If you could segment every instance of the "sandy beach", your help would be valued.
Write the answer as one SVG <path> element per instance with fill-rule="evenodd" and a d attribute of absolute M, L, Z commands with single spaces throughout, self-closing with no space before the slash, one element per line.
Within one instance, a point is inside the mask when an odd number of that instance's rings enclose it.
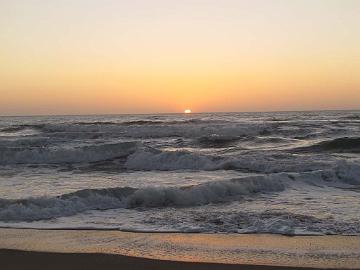
<path fill-rule="evenodd" d="M 1 269 L 75 269 L 219 269 L 280 269 L 312 268 L 341 269 L 360 269 L 360 237 L 354 236 L 300 236 L 292 237 L 276 235 L 206 234 L 150 233 L 138 233 L 114 231 L 84 230 L 45 230 L 23 229 L 0 229 L 0 255 Z"/>

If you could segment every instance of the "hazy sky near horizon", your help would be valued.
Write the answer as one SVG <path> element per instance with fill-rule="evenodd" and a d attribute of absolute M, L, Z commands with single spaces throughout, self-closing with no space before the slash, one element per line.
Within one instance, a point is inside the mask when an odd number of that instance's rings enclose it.
<path fill-rule="evenodd" d="M 123 113 L 146 113 L 181 112 L 187 108 L 197 111 L 258 111 L 281 110 L 345 109 L 360 109 L 360 0 L 210 0 L 57 0 L 0 0 L 0 115 Z"/>

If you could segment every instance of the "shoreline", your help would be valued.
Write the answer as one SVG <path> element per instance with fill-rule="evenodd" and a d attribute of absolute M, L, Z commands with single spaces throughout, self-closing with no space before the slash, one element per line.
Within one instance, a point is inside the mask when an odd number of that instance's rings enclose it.
<path fill-rule="evenodd" d="M 46 269 L 45 262 L 59 261 L 59 265 L 66 269 L 78 269 L 71 266 L 84 261 L 95 261 L 85 269 L 97 269 L 90 266 L 96 265 L 96 261 L 101 261 L 103 266 L 107 265 L 106 269 L 141 269 L 193 269 L 279 269 L 335 269 L 360 269 L 360 236 L 291 236 L 260 234 L 214 234 L 192 233 L 185 234 L 177 233 L 139 233 L 108 230 L 52 230 L 20 229 L 1 229 L 0 230 L 0 269 Z M 22 266 L 22 262 L 28 262 Z"/>
<path fill-rule="evenodd" d="M 196 231 L 198 230 L 188 231 L 164 230 L 160 231 L 154 230 L 136 230 L 128 229 L 110 228 L 106 228 L 98 227 L 100 228 L 90 227 L 43 227 L 9 226 L 0 226 L 0 230 L 5 229 L 27 230 L 48 231 L 108 231 L 112 231 L 128 233 L 145 234 L 177 234 L 181 235 L 192 234 L 215 235 L 271 235 L 275 236 L 296 237 L 308 236 L 315 237 L 333 236 L 354 237 L 360 237 L 360 234 L 331 234 L 303 233 L 299 234 L 285 233 L 260 233 L 248 232 L 236 233 L 216 232 Z"/>

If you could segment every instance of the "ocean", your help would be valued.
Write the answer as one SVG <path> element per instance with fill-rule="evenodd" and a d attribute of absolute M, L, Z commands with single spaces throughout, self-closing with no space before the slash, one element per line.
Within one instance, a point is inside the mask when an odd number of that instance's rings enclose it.
<path fill-rule="evenodd" d="M 319 112 L 218 113 L 142 115 L 45 116 L 13 117 L 0 117 L 0 226 L 19 228 L 88 229 L 108 229 L 128 231 L 155 232 L 266 233 L 293 235 L 320 235 L 325 234 L 360 235 L 360 111 L 323 111 Z"/>

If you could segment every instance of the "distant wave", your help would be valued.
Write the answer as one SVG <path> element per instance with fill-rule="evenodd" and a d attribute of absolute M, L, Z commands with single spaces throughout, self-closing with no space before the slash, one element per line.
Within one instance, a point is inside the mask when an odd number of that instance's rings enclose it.
<path fill-rule="evenodd" d="M 219 203 L 231 200 L 238 200 L 240 196 L 244 196 L 264 192 L 272 192 L 281 191 L 285 188 L 280 179 L 287 176 L 267 177 L 259 177 L 261 176 L 241 179 L 235 179 L 224 181 L 209 182 L 193 186 L 183 187 L 151 187 L 138 189 L 127 187 L 100 189 L 93 189 L 81 190 L 71 193 L 55 197 L 44 197 L 15 200 L 0 199 L 0 221 L 30 221 L 55 218 L 65 216 L 69 216 L 89 210 L 102 210 L 118 208 L 132 208 L 143 207 L 147 208 L 160 207 L 182 207 L 197 206 L 212 203 Z"/>
<path fill-rule="evenodd" d="M 353 114 L 355 115 L 350 115 L 342 117 L 340 118 L 343 119 L 356 120 L 360 120 L 360 114 Z"/>
<path fill-rule="evenodd" d="M 300 173 L 304 175 L 313 177 L 313 174 L 329 168 L 329 164 L 323 163 L 307 157 L 289 157 L 287 162 L 284 158 L 280 163 L 278 159 L 273 159 L 270 155 L 269 157 L 256 155 L 252 156 L 251 155 L 236 157 L 218 157 L 202 155 L 183 151 L 153 151 L 139 150 L 128 156 L 126 161 L 124 167 L 131 170 L 159 170 L 163 171 L 180 170 L 237 170 L 249 172 L 273 174 L 282 172 L 287 173 Z M 360 183 L 360 164 L 340 162 L 334 168 L 329 171 L 328 175 L 317 175 L 316 177 L 332 179 L 339 179 L 343 182 L 351 184 L 356 184 Z M 310 179 L 304 179 L 307 181 Z"/>
<path fill-rule="evenodd" d="M 203 170 L 207 171 L 224 170 L 237 170 L 247 172 L 272 173 L 277 172 L 295 172 L 306 171 L 324 168 L 325 164 L 320 161 L 310 159 L 288 153 L 284 153 L 275 155 L 271 153 L 263 153 L 260 155 L 256 152 L 251 152 L 240 154 L 235 152 L 232 156 L 229 152 L 225 155 L 209 154 L 204 154 L 197 152 L 192 152 L 183 150 L 167 151 L 149 147 L 139 142 L 134 141 L 113 143 L 100 143 L 88 145 L 81 145 L 77 146 L 65 144 L 60 141 L 54 145 L 54 138 L 35 138 L 11 141 L 5 140 L 0 140 L 0 165 L 6 165 L 23 164 L 27 165 L 36 164 L 52 164 L 56 165 L 75 164 L 80 163 L 85 166 L 89 166 L 102 170 L 103 167 L 93 167 L 98 162 L 107 162 L 106 170 L 111 171 L 117 171 L 121 169 L 136 171 L 166 171 L 189 170 Z M 116 161 L 121 158 L 121 163 Z"/>
<path fill-rule="evenodd" d="M 21 125 L 15 125 L 4 128 L 1 129 L 0 132 L 6 132 L 8 133 L 21 131 L 27 129 L 33 129 L 38 130 L 42 129 L 45 125 L 41 124 L 25 124 Z"/>
<path fill-rule="evenodd" d="M 295 151 L 306 152 L 320 151 L 329 152 L 339 152 L 356 153 L 360 153 L 360 137 L 341 137 L 343 138 L 338 138 L 320 142 L 310 146 L 304 147 L 302 147 L 294 149 Z"/>
<path fill-rule="evenodd" d="M 144 121 L 144 120 L 137 121 L 133 121 L 123 122 L 126 124 L 130 124 L 130 125 L 134 124 L 157 125 L 155 124 L 164 125 L 173 125 L 192 124 L 225 124 L 229 122 L 226 120 L 203 119 L 190 118 L 192 119 L 176 120 L 164 120 L 166 121 L 160 120 L 148 120 Z"/>
<path fill-rule="evenodd" d="M 214 141 L 216 140 L 216 136 L 224 138 L 239 138 L 243 136 L 251 136 L 271 134 L 277 127 L 271 124 L 256 123 L 234 124 L 229 125 L 224 121 L 211 120 L 189 119 L 187 120 L 172 121 L 146 120 L 142 120 L 122 122 L 103 122 L 99 121 L 89 122 L 60 123 L 54 124 L 49 123 L 40 125 L 29 125 L 13 126 L 5 129 L 14 131 L 32 127 L 41 132 L 43 136 L 56 137 L 60 137 L 65 139 L 100 138 L 122 137 L 131 138 L 159 138 L 180 137 L 196 139 L 208 137 Z"/>
<path fill-rule="evenodd" d="M 53 138 L 44 137 L 30 136 L 26 136 L 22 137 L 19 137 L 15 139 L 17 140 L 5 139 L 1 139 L 0 137 L 0 150 L 3 151 L 7 151 L 4 149 L 8 148 L 15 149 L 19 149 L 22 147 L 24 151 L 26 148 L 37 147 L 45 147 L 56 143 L 56 140 Z"/>
<path fill-rule="evenodd" d="M 216 134 L 212 134 L 208 136 L 203 136 L 197 139 L 197 142 L 200 146 L 205 147 L 226 147 L 231 145 L 235 143 L 243 138 L 242 136 L 220 135 Z"/>
<path fill-rule="evenodd" d="M 124 142 L 120 143 L 114 143 L 95 145 L 89 145 L 74 147 L 25 147 L 8 147 L 0 146 L 0 165 L 19 164 L 49 164 L 70 163 L 93 162 L 123 157 L 127 156 L 136 151 L 138 147 L 138 143 L 134 142 Z"/>
<path fill-rule="evenodd" d="M 74 122 L 73 125 L 86 125 L 84 126 L 89 125 L 118 125 L 118 123 L 117 122 L 105 121 L 94 121 L 90 122 Z"/>
<path fill-rule="evenodd" d="M 163 151 L 147 149 L 143 149 L 145 150 L 140 150 L 130 155 L 127 159 L 125 164 L 125 168 L 132 170 L 182 170 L 186 169 L 191 170 L 213 170 L 217 169 L 217 165 L 216 161 L 213 157 L 209 156 L 192 153 L 184 151 Z M 219 158 L 219 162 L 223 160 Z"/>
<path fill-rule="evenodd" d="M 20 140 L 0 140 L 0 165 L 21 164 L 58 164 L 87 163 L 105 161 L 111 161 L 118 158 L 125 158 L 124 168 L 130 170 L 159 170 L 163 171 L 170 170 L 230 170 L 243 169 L 253 171 L 268 172 L 272 172 L 272 165 L 274 162 L 284 168 L 277 160 L 272 161 L 263 156 L 244 156 L 230 157 L 207 155 L 182 150 L 172 151 L 162 151 L 155 148 L 147 147 L 138 142 L 102 143 L 78 146 L 70 146 L 61 142 L 54 144 L 55 138 L 33 137 Z M 260 163 L 259 158 L 265 159 Z M 119 167 L 118 163 L 113 166 Z"/>
<path fill-rule="evenodd" d="M 207 155 L 185 151 L 163 151 L 152 149 L 141 148 L 127 157 L 124 167 L 129 170 L 142 170 L 147 171 L 158 170 L 162 171 L 183 170 L 205 170 L 209 171 L 218 170 L 238 170 L 248 172 L 271 173 L 277 172 L 306 171 L 323 168 L 323 164 L 317 161 L 306 158 L 290 156 L 288 154 L 280 163 L 278 158 L 275 158 L 270 155 L 263 155 L 253 154 L 230 156 L 217 156 Z"/>
<path fill-rule="evenodd" d="M 99 121 L 89 122 L 76 122 L 73 124 L 78 125 L 111 125 L 128 126 L 132 126 L 153 125 L 168 125 L 189 124 L 196 124 L 217 123 L 223 123 L 227 122 L 223 120 L 222 121 L 216 120 L 210 120 L 192 119 L 189 119 L 185 120 L 179 120 L 175 121 L 163 120 L 139 120 L 120 122 Z"/>

